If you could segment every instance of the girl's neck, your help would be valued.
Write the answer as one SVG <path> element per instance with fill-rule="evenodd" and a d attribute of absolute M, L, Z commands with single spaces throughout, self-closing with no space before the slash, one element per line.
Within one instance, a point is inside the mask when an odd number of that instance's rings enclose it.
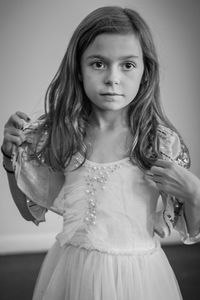
<path fill-rule="evenodd" d="M 127 121 L 126 112 L 124 111 L 96 111 L 94 110 L 91 115 L 89 119 L 89 126 L 94 128 L 94 127 L 99 130 L 102 131 L 112 130 L 122 128 L 128 128 Z"/>
<path fill-rule="evenodd" d="M 88 127 L 86 131 L 85 143 L 87 148 L 87 158 L 95 162 L 109 162 L 121 160 L 129 155 L 130 144 L 131 142 L 131 137 L 129 129 L 127 123 L 126 119 L 122 113 L 110 111 L 110 112 L 99 114 L 92 113 L 90 117 Z"/>

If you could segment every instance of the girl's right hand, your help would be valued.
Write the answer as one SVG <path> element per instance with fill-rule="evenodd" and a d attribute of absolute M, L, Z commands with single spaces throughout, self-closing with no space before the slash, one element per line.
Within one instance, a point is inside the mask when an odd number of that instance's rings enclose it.
<path fill-rule="evenodd" d="M 25 140 L 25 136 L 23 132 L 24 123 L 30 121 L 30 118 L 24 113 L 19 111 L 14 114 L 10 116 L 4 127 L 4 135 L 2 147 L 3 151 L 9 156 L 11 156 L 12 152 L 13 145 L 18 146 L 20 146 Z"/>

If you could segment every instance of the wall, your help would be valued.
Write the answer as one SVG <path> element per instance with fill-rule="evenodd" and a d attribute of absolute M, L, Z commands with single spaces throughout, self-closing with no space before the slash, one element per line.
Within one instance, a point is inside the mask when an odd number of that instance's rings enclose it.
<path fill-rule="evenodd" d="M 29 0 L 0 0 L 1 59 L 1 67 L 0 81 L 1 87 L 0 134 L 1 141 L 3 136 L 3 127 L 9 116 L 17 110 L 23 111 L 34 117 L 42 111 L 44 93 L 50 81 L 55 73 L 67 47 L 67 43 L 75 27 L 87 13 L 96 8 L 105 5 L 118 5 L 130 7 L 140 12 L 152 29 L 159 54 L 161 66 L 161 83 L 163 104 L 169 117 L 182 134 L 190 150 L 193 163 L 191 170 L 200 177 L 200 170 L 199 155 L 200 151 L 199 118 L 200 106 L 199 101 L 200 87 L 199 83 L 200 73 L 200 61 L 198 56 L 200 48 L 199 15 L 199 1 L 173 0 L 168 1 L 162 0 L 135 0 L 123 1 L 87 0 L 82 2 L 78 0 L 70 1 L 37 0 L 33 1 Z M 46 250 L 53 243 L 55 235 L 61 229 L 61 218 L 51 213 L 47 213 L 47 222 L 42 224 L 38 227 L 22 219 L 17 210 L 10 196 L 5 172 L 2 167 L 0 171 L 1 175 L 0 188 L 1 192 L 0 211 L 0 253 Z M 178 241 L 177 235 L 168 241 Z"/>

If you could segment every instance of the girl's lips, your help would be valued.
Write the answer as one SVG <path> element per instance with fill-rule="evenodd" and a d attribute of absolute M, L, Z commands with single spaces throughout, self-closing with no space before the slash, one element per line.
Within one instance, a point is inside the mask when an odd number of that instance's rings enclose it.
<path fill-rule="evenodd" d="M 121 99 L 123 96 L 122 94 L 114 93 L 101 93 L 100 96 L 106 101 L 111 102 L 121 100 Z"/>
<path fill-rule="evenodd" d="M 116 93 L 102 93 L 99 95 L 108 96 L 124 96 L 122 94 Z"/>

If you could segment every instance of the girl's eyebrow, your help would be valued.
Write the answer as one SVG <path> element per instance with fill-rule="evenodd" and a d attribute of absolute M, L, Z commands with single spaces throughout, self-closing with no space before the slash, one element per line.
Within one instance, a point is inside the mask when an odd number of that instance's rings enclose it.
<path fill-rule="evenodd" d="M 96 54 L 98 55 L 93 54 L 95 55 L 90 55 L 87 57 L 86 58 L 87 60 L 92 59 L 96 59 L 109 60 L 109 58 L 105 56 L 100 55 Z M 125 55 L 127 56 L 122 56 L 118 58 L 119 60 L 134 59 L 139 58 L 139 56 L 137 55 Z"/>

